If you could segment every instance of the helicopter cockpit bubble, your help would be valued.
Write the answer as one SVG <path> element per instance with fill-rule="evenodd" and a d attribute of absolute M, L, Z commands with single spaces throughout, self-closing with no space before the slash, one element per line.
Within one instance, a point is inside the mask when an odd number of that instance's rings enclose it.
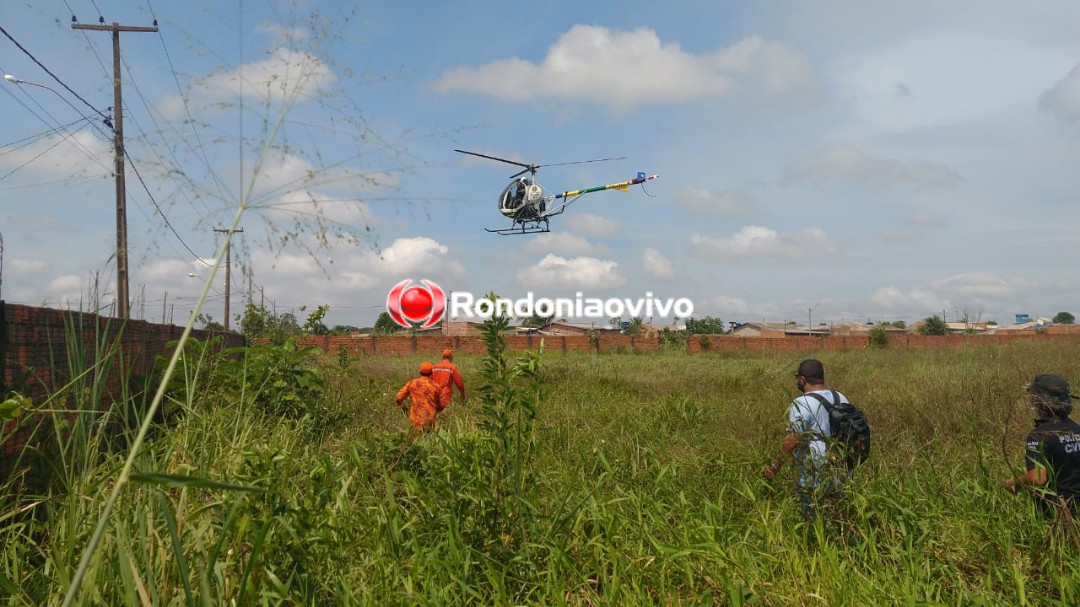
<path fill-rule="evenodd" d="M 516 180 L 508 185 L 503 191 L 500 198 L 499 207 L 500 212 L 505 216 L 512 217 L 518 212 L 525 203 L 525 199 L 529 184 L 524 180 Z"/>

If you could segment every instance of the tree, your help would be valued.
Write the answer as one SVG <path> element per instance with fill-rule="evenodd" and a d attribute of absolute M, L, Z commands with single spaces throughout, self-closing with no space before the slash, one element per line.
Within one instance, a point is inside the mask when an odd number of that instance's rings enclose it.
<path fill-rule="evenodd" d="M 522 327 L 541 328 L 551 323 L 554 319 L 554 315 L 544 316 L 539 315 L 535 312 L 528 318 L 522 321 Z"/>
<path fill-rule="evenodd" d="M 224 327 L 220 322 L 216 321 L 208 314 L 204 313 L 200 313 L 195 320 L 196 323 L 201 323 L 204 330 L 223 331 Z"/>
<path fill-rule="evenodd" d="M 624 334 L 626 334 L 635 337 L 643 335 L 645 332 L 645 325 L 643 317 L 633 317 L 629 322 Z"/>
<path fill-rule="evenodd" d="M 686 331 L 690 334 L 723 334 L 725 333 L 723 320 L 708 316 L 701 319 L 690 318 L 686 319 Z"/>
<path fill-rule="evenodd" d="M 880 348 L 884 348 L 888 346 L 890 338 L 885 326 L 891 326 L 891 323 L 881 323 L 883 324 L 872 328 L 869 332 L 869 343 L 871 347 Z"/>
<path fill-rule="evenodd" d="M 279 316 L 274 314 L 262 306 L 256 306 L 252 303 L 248 303 L 243 314 L 240 318 L 241 331 L 246 338 L 250 339 L 267 338 L 271 344 L 281 345 L 290 337 L 299 333 L 295 318 L 291 313 L 283 313 Z"/>
<path fill-rule="evenodd" d="M 386 335 L 400 332 L 403 328 L 392 319 L 388 312 L 384 311 L 379 316 L 374 326 L 373 333 L 379 335 Z"/>
<path fill-rule="evenodd" d="M 935 315 L 925 319 L 919 329 L 920 334 L 927 335 L 945 335 L 947 332 L 947 326 L 945 322 L 941 317 Z"/>
<path fill-rule="evenodd" d="M 309 314 L 307 319 L 301 329 L 304 333 L 314 335 L 327 335 L 330 331 L 323 321 L 323 319 L 329 310 L 329 305 L 324 304 L 319 306 Z M 306 307 L 301 307 L 301 311 L 305 311 Z"/>
<path fill-rule="evenodd" d="M 1070 325 L 1075 323 L 1075 316 L 1068 312 L 1063 311 L 1056 314 L 1053 318 L 1053 322 L 1056 324 L 1063 324 Z"/>

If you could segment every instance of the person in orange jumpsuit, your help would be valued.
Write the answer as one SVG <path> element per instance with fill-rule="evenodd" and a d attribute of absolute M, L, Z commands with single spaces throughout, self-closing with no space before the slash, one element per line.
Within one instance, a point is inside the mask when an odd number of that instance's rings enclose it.
<path fill-rule="evenodd" d="M 409 380 L 396 395 L 396 404 L 400 406 L 406 398 L 410 398 L 409 419 L 415 431 L 424 432 L 432 429 L 436 419 L 436 413 L 446 407 L 442 401 L 441 391 L 432 379 L 433 365 L 429 362 L 423 362 L 420 366 L 420 377 Z"/>
<path fill-rule="evenodd" d="M 462 376 L 453 361 L 454 350 L 449 348 L 442 351 L 443 360 L 434 366 L 432 377 L 433 381 L 439 386 L 443 405 L 439 410 L 440 411 L 451 404 L 453 397 L 453 387 L 456 386 L 462 399 L 465 400 L 465 391 Z"/>

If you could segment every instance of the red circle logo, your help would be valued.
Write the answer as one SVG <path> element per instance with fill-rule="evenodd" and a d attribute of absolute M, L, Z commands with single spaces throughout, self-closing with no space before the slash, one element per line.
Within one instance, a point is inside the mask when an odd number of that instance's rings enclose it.
<path fill-rule="evenodd" d="M 407 279 L 396 284 L 390 291 L 387 298 L 387 311 L 394 322 L 405 328 L 411 328 L 416 324 L 420 324 L 422 328 L 428 328 L 439 322 L 445 314 L 446 300 L 444 292 L 437 284 L 425 279 L 420 281 L 422 285 L 412 285 L 412 279 Z"/>

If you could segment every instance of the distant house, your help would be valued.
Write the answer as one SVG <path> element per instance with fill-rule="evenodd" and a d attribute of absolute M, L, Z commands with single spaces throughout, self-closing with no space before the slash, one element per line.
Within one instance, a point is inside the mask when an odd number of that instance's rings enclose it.
<path fill-rule="evenodd" d="M 826 325 L 821 325 L 813 327 L 794 325 L 788 325 L 784 332 L 784 337 L 805 336 L 826 336 L 830 335 L 830 328 Z"/>
<path fill-rule="evenodd" d="M 733 328 L 730 334 L 734 336 L 747 337 L 772 338 L 781 338 L 785 337 L 785 333 L 789 326 L 783 323 L 743 323 Z"/>
<path fill-rule="evenodd" d="M 686 328 L 684 324 L 664 325 L 655 325 L 646 323 L 642 326 L 642 330 L 640 337 L 652 338 L 654 339 L 659 337 L 666 328 L 670 331 L 682 331 Z"/>
<path fill-rule="evenodd" d="M 830 328 L 830 335 L 837 336 L 867 336 L 875 326 L 854 322 L 847 322 L 834 325 Z M 904 331 L 891 326 L 886 327 L 882 326 L 885 330 Z"/>
<path fill-rule="evenodd" d="M 1050 327 L 1053 323 L 1052 319 L 1045 317 L 1036 317 L 1035 319 L 1009 325 L 998 326 L 992 330 L 993 334 L 1006 334 L 1033 331 Z"/>
<path fill-rule="evenodd" d="M 565 336 L 576 335 L 589 335 L 590 332 L 595 331 L 601 334 L 618 334 L 622 329 L 612 327 L 609 325 L 599 325 L 595 323 L 574 323 L 562 321 L 556 321 L 544 326 L 539 329 L 539 332 L 546 335 L 561 335 Z"/>
<path fill-rule="evenodd" d="M 987 333 L 988 329 L 988 325 L 985 323 L 969 322 L 960 321 L 958 322 L 946 322 L 946 329 L 949 334 L 966 334 L 979 333 L 977 334 Z"/>
<path fill-rule="evenodd" d="M 471 321 L 447 321 L 442 328 L 445 335 L 450 336 L 476 336 L 481 335 L 481 331 L 483 323 Z"/>

